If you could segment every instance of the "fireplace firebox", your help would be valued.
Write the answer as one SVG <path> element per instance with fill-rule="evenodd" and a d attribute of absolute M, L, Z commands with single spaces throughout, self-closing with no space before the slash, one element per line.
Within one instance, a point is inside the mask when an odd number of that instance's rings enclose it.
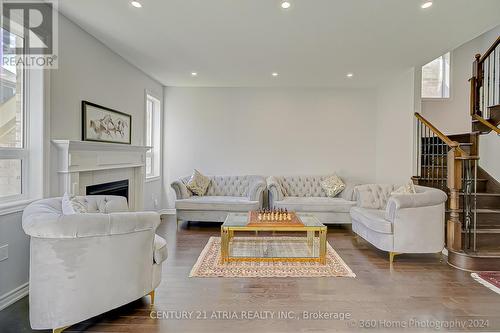
<path fill-rule="evenodd" d="M 111 195 L 122 196 L 128 199 L 129 199 L 129 180 L 121 180 L 123 181 L 118 181 L 101 184 L 94 185 L 86 187 L 86 195 Z"/>

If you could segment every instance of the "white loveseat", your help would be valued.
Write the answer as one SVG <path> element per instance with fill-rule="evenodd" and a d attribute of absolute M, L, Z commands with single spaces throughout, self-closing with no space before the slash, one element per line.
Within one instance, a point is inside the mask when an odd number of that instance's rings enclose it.
<path fill-rule="evenodd" d="M 250 175 L 245 176 L 209 176 L 210 182 L 206 194 L 202 196 L 193 195 L 193 193 L 187 189 L 186 184 L 190 177 L 185 177 L 173 182 L 171 186 L 174 190 L 176 194 L 176 198 L 175 205 L 178 221 L 193 221 L 224 222 L 229 212 L 246 212 L 262 208 L 263 200 L 263 192 L 267 188 L 264 176 Z"/>
<path fill-rule="evenodd" d="M 354 188 L 358 183 L 342 178 L 347 187 L 340 194 L 333 198 L 329 197 L 319 183 L 331 175 L 310 175 L 308 176 L 272 176 L 267 179 L 267 185 L 269 192 L 269 206 L 281 209 L 286 209 L 290 211 L 313 213 L 322 223 L 333 224 L 347 224 L 351 223 L 350 210 L 356 203 L 354 195 Z"/>
<path fill-rule="evenodd" d="M 368 184 L 355 187 L 357 202 L 356 207 L 351 208 L 352 230 L 358 235 L 379 249 L 388 252 L 391 264 L 395 254 L 408 253 L 434 253 L 441 252 L 445 245 L 444 233 L 446 193 L 438 189 L 420 186 L 415 186 L 417 194 L 390 194 L 400 186 L 389 184 Z"/>
<path fill-rule="evenodd" d="M 76 198 L 86 206 L 89 213 L 69 215 L 62 215 L 62 198 L 45 199 L 31 204 L 24 211 L 22 224 L 25 232 L 30 236 L 30 279 L 29 283 L 30 321 L 32 329 L 52 329 L 56 331 L 131 302 L 149 294 L 154 302 L 154 289 L 160 284 L 162 262 L 167 258 L 167 249 L 165 240 L 154 233 L 160 222 L 159 214 L 152 212 L 129 212 L 126 198 L 114 196 L 87 196 Z"/>

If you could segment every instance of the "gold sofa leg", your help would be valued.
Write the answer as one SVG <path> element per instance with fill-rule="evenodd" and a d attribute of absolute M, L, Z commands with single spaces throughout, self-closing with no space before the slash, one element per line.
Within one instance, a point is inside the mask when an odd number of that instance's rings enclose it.
<path fill-rule="evenodd" d="M 394 260 L 394 258 L 396 255 L 400 255 L 402 253 L 393 252 L 389 252 L 389 259 L 391 266 Z"/>
<path fill-rule="evenodd" d="M 149 295 L 151 299 L 151 305 L 154 305 L 155 299 L 155 290 L 154 290 L 150 292 Z"/>
<path fill-rule="evenodd" d="M 60 333 L 62 332 L 69 327 L 71 326 L 64 326 L 66 327 L 56 328 L 52 329 L 52 333 Z"/>

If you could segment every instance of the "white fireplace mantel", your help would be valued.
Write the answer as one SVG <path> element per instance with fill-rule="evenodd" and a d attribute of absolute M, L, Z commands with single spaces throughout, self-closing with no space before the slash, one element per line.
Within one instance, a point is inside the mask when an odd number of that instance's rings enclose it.
<path fill-rule="evenodd" d="M 57 170 L 59 181 L 59 188 L 62 195 L 65 192 L 77 195 L 85 195 L 86 187 L 100 183 L 125 179 L 129 179 L 129 205 L 132 210 L 141 210 L 143 206 L 143 191 L 145 175 L 144 172 L 146 156 L 146 152 L 151 147 L 109 143 L 66 140 L 52 140 L 52 142 L 57 149 Z"/>

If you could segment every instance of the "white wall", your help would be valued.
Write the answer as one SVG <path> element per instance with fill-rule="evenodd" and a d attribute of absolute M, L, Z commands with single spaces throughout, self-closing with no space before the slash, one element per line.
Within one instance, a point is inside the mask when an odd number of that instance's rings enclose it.
<path fill-rule="evenodd" d="M 493 131 L 486 135 L 481 135 L 479 141 L 479 147 L 480 157 L 479 164 L 489 175 L 493 177 L 498 181 L 500 181 L 500 136 L 493 132 Z"/>
<path fill-rule="evenodd" d="M 376 169 L 376 179 L 378 183 L 405 183 L 409 181 L 414 172 L 413 167 L 413 142 L 414 112 L 418 111 L 419 105 L 415 96 L 415 83 L 417 80 L 413 69 L 406 71 L 380 87 L 377 94 L 378 100 L 377 106 L 376 129 L 376 164 L 371 167 Z"/>
<path fill-rule="evenodd" d="M 168 184 L 180 176 L 190 175 L 194 167 L 207 174 L 254 174 L 271 175 L 294 174 L 322 174 L 336 172 L 341 176 L 353 177 L 366 181 L 375 181 L 375 171 L 373 163 L 375 156 L 375 128 L 376 102 L 375 92 L 370 90 L 340 90 L 320 88 L 178 88 L 165 88 L 165 146 L 166 150 L 165 177 L 165 188 L 169 196 L 169 206 L 173 207 L 174 194 Z"/>
<path fill-rule="evenodd" d="M 470 41 L 451 51 L 451 80 L 450 93 L 450 99 L 422 100 L 422 114 L 426 118 L 436 127 L 446 134 L 454 134 L 467 133 L 471 131 L 470 104 L 470 84 L 468 81 L 472 75 L 472 64 L 476 53 L 483 54 L 493 43 L 500 34 L 500 26 Z"/>
<path fill-rule="evenodd" d="M 145 97 L 145 90 L 150 91 L 161 100 L 163 99 L 163 88 L 161 84 L 151 78 L 116 54 L 99 41 L 61 15 L 59 21 L 59 69 L 51 71 L 50 85 L 51 93 L 51 139 L 66 139 L 81 140 L 81 100 L 87 100 L 132 115 L 132 145 L 144 145 Z M 145 183 L 145 209 L 155 209 L 153 203 L 155 198 L 161 203 L 161 181 Z M 53 194 L 57 194 L 57 183 L 53 182 L 55 186 L 51 189 Z"/>

